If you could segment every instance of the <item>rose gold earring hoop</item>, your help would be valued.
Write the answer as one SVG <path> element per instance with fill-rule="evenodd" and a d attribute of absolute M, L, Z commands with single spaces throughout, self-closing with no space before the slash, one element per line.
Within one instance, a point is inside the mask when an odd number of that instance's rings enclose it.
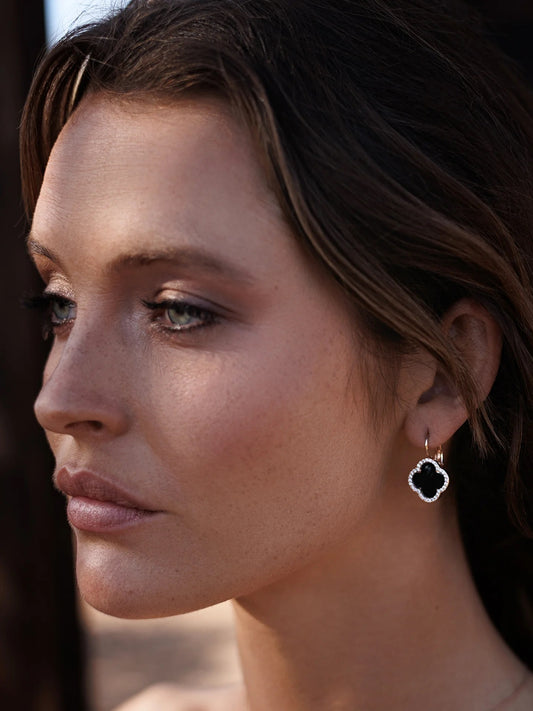
<path fill-rule="evenodd" d="M 410 487 L 424 502 L 431 503 L 436 501 L 449 485 L 449 476 L 443 467 L 443 453 L 441 445 L 437 446 L 434 457 L 430 456 L 429 443 L 429 429 L 425 438 L 425 447 L 426 457 L 420 460 L 415 467 L 409 474 L 408 481 Z"/>

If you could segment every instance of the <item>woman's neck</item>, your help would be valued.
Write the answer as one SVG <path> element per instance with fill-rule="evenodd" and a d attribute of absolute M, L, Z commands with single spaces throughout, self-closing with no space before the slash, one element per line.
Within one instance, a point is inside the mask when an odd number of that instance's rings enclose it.
<path fill-rule="evenodd" d="M 377 526 L 371 522 L 336 550 L 270 587 L 234 603 L 238 640 L 250 711 L 364 711 L 394 711 L 467 709 L 471 711 L 491 711 L 513 692 L 524 677 L 524 667 L 501 640 L 485 612 L 470 576 L 455 517 L 448 512 L 440 516 L 428 506 L 419 517 L 404 518 L 401 513 L 376 516 Z"/>

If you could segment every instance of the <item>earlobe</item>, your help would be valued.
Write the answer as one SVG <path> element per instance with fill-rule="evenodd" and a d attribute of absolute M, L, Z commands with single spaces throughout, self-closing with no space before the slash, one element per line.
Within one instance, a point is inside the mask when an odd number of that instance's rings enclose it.
<path fill-rule="evenodd" d="M 467 366 L 477 387 L 477 400 L 482 403 L 489 394 L 497 374 L 500 362 L 502 343 L 501 329 L 487 309 L 474 300 L 465 298 L 455 303 L 446 313 L 442 319 L 442 327 L 454 350 Z M 412 444 L 423 448 L 428 430 L 431 434 L 431 442 L 433 446 L 441 445 L 451 438 L 454 434 L 468 418 L 468 413 L 462 398 L 451 378 L 440 367 L 436 367 L 433 381 L 430 387 L 421 392 L 417 402 L 408 413 L 405 422 L 405 432 Z"/>

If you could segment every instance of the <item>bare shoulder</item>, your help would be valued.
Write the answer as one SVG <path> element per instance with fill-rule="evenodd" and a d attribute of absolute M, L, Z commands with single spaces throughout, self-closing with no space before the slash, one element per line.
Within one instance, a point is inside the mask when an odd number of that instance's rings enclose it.
<path fill-rule="evenodd" d="M 533 708 L 533 673 L 529 673 L 525 680 L 516 691 L 515 694 L 500 706 L 498 706 L 496 711 L 531 711 Z"/>
<path fill-rule="evenodd" d="M 139 694 L 117 707 L 114 711 L 246 711 L 245 691 L 242 685 L 205 690 L 187 689 L 177 684 L 167 683 L 161 683 L 149 687 Z"/>

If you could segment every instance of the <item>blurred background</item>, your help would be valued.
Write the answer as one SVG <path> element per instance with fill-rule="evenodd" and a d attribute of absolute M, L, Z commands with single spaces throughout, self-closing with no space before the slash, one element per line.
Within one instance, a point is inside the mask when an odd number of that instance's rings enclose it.
<path fill-rule="evenodd" d="M 18 128 L 22 106 L 38 58 L 46 46 L 72 27 L 91 20 L 122 4 L 123 0 L 0 0 L 0 227 L 3 247 L 0 262 L 0 537 L 0 708 L 4 711 L 109 711 L 145 686 L 158 681 L 171 681 L 196 686 L 214 686 L 239 679 L 235 644 L 231 629 L 231 614 L 227 604 L 181 617 L 142 621 L 117 620 L 98 613 L 79 602 L 74 585 L 71 538 L 64 514 L 64 501 L 51 487 L 52 460 L 45 441 L 32 415 L 32 403 L 39 386 L 45 348 L 34 319 L 19 307 L 21 296 L 41 288 L 25 255 L 24 238 L 27 231 L 20 195 L 18 159 Z M 533 83 L 533 2 L 529 0 L 470 0 L 484 14 L 495 41 L 516 60 L 528 82 Z"/>

